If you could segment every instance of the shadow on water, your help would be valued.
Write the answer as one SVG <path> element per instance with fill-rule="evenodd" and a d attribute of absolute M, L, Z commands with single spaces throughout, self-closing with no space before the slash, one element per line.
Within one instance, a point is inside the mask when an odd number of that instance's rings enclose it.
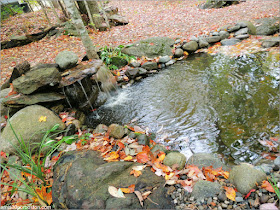
<path fill-rule="evenodd" d="M 232 58 L 222 55 L 212 56 L 205 54 L 196 55 L 177 63 L 156 75 L 150 77 L 126 89 L 121 90 L 96 111 L 101 118 L 96 119 L 96 112 L 89 116 L 88 122 L 92 127 L 100 123 L 107 124 L 116 123 L 125 124 L 136 118 L 138 123 L 155 131 L 161 130 L 158 134 L 158 140 L 174 149 L 178 149 L 188 157 L 191 153 L 189 147 L 195 152 L 216 152 L 235 159 L 235 160 L 251 162 L 258 158 L 264 148 L 259 144 L 258 140 L 268 139 L 275 136 L 279 133 L 279 93 L 278 89 L 280 70 L 278 64 L 280 56 L 267 53 L 261 53 Z"/>

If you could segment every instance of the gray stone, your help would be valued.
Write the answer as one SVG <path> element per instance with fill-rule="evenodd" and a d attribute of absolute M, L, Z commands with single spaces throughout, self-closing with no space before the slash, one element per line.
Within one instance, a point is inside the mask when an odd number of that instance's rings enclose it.
<path fill-rule="evenodd" d="M 273 165 L 271 164 L 267 164 L 263 163 L 263 164 L 256 166 L 254 168 L 260 171 L 263 171 L 268 174 L 272 171 L 273 167 Z"/>
<path fill-rule="evenodd" d="M 228 24 L 228 25 L 223 26 L 218 29 L 220 31 L 227 31 L 229 27 L 230 29 L 231 25 Z"/>
<path fill-rule="evenodd" d="M 266 40 L 265 39 L 262 43 L 262 47 L 267 48 L 277 46 L 280 44 L 280 37 L 274 37 L 270 38 Z"/>
<path fill-rule="evenodd" d="M 241 40 L 249 38 L 249 34 L 241 34 L 243 35 L 239 35 L 235 36 L 236 39 L 240 39 Z"/>
<path fill-rule="evenodd" d="M 198 48 L 198 43 L 195 41 L 190 41 L 188 42 L 181 47 L 186 51 L 191 52 L 195 52 Z"/>
<path fill-rule="evenodd" d="M 137 68 L 130 68 L 128 69 L 127 69 L 125 73 L 127 75 L 125 76 L 129 76 L 128 77 L 133 79 L 134 78 L 138 75 L 139 71 L 139 69 Z"/>
<path fill-rule="evenodd" d="M 199 40 L 199 48 L 202 48 L 210 46 L 209 45 L 209 44 L 204 37 L 200 37 Z"/>
<path fill-rule="evenodd" d="M 117 24 L 117 25 L 121 25 L 128 24 L 129 22 L 127 18 L 123 16 L 116 14 L 112 15 L 108 18 L 108 19 L 113 22 Z"/>
<path fill-rule="evenodd" d="M 245 28 L 241 28 L 240 30 L 236 31 L 234 35 L 236 36 L 246 34 L 248 33 L 248 28 L 247 27 Z"/>
<path fill-rule="evenodd" d="M 280 166 L 280 156 L 279 156 L 274 160 L 274 164 Z"/>
<path fill-rule="evenodd" d="M 20 138 L 24 141 L 26 145 L 30 145 L 30 149 L 35 148 L 35 143 L 41 142 L 44 135 L 46 131 L 51 129 L 55 124 L 59 124 L 59 129 L 62 130 L 66 127 L 59 117 L 56 116 L 53 112 L 46 108 L 42 106 L 38 105 L 33 105 L 24 108 L 19 111 L 10 118 L 10 122 L 16 134 Z M 19 147 L 19 143 L 9 123 L 4 129 L 2 134 L 0 138 L 0 147 L 3 151 L 11 154 L 15 152 L 15 148 L 11 144 Z M 46 116 L 46 121 L 39 122 L 39 118 L 42 116 Z"/>
<path fill-rule="evenodd" d="M 73 67 L 76 66 L 77 63 L 79 58 L 78 57 L 74 52 L 70 51 L 64 51 L 60 52 L 57 56 L 56 55 L 55 62 L 58 64 L 61 69 L 68 69 Z"/>
<path fill-rule="evenodd" d="M 13 81 L 13 85 L 16 91 L 20 93 L 26 94 L 30 94 L 39 89 L 40 88 L 49 88 L 56 85 L 60 82 L 61 76 L 60 72 L 55 68 L 45 68 L 41 69 L 38 69 L 33 71 L 29 71 L 24 75 L 18 78 Z"/>
<path fill-rule="evenodd" d="M 236 31 L 240 29 L 240 25 L 234 25 L 236 26 L 229 27 L 227 31 L 230 33 Z"/>
<path fill-rule="evenodd" d="M 138 57 L 145 56 L 150 58 L 154 58 L 160 56 L 166 56 L 164 55 L 172 56 L 172 49 L 170 46 L 174 45 L 174 40 L 170 38 L 166 37 L 154 37 L 139 41 L 122 49 L 122 52 L 128 55 L 136 56 Z"/>
<path fill-rule="evenodd" d="M 175 40 L 174 44 L 178 44 L 182 41 L 180 39 L 176 39 L 178 40 Z"/>
<path fill-rule="evenodd" d="M 251 165 L 246 164 L 242 164 L 237 166 L 236 166 L 231 170 L 229 178 L 230 182 L 234 184 L 239 192 L 243 194 L 247 194 L 251 189 L 256 188 L 256 183 L 260 183 L 264 180 L 266 179 L 266 174 L 263 172 L 255 169 L 250 166 Z"/>
<path fill-rule="evenodd" d="M 221 45 L 223 46 L 227 46 L 234 45 L 240 42 L 240 40 L 235 38 L 230 38 L 232 39 L 225 39 L 221 41 Z"/>
<path fill-rule="evenodd" d="M 243 197 L 236 197 L 235 200 L 237 203 L 242 202 L 244 201 Z"/>
<path fill-rule="evenodd" d="M 149 145 L 149 141 L 148 137 L 144 134 L 140 134 L 142 135 L 137 136 L 138 144 L 143 145 Z"/>
<path fill-rule="evenodd" d="M 132 62 L 128 64 L 130 65 L 129 66 L 136 68 L 136 67 L 140 67 L 142 65 L 140 63 L 136 62 Z"/>
<path fill-rule="evenodd" d="M 170 56 L 160 56 L 159 61 L 157 62 L 162 63 L 166 63 L 171 60 Z"/>
<path fill-rule="evenodd" d="M 206 199 L 204 198 L 212 197 L 219 193 L 221 190 L 221 186 L 219 183 L 215 182 L 211 182 L 203 180 L 200 180 L 194 185 L 193 190 L 191 194 L 191 196 L 192 196 L 197 200 Z"/>
<path fill-rule="evenodd" d="M 111 124 L 108 129 L 109 136 L 119 139 L 123 137 L 125 134 L 125 128 L 123 126 L 116 124 Z"/>
<path fill-rule="evenodd" d="M 174 53 L 174 57 L 177 58 L 179 58 L 183 56 L 184 55 L 184 51 L 180 48 L 177 48 Z"/>
<path fill-rule="evenodd" d="M 157 63 L 155 62 L 148 62 L 144 63 L 141 67 L 147 70 L 153 70 L 158 69 Z"/>
<path fill-rule="evenodd" d="M 139 72 L 139 75 L 146 75 L 148 72 L 146 69 L 142 68 L 138 68 Z"/>
<path fill-rule="evenodd" d="M 224 202 L 227 198 L 225 193 L 224 192 L 220 192 L 218 196 L 219 201 Z"/>
<path fill-rule="evenodd" d="M 240 26 L 240 27 L 242 26 L 243 28 L 246 24 L 246 26 L 248 29 L 248 34 L 252 35 L 256 35 L 256 27 L 249 21 L 240 21 L 236 24 Z"/>
<path fill-rule="evenodd" d="M 169 152 L 168 151 L 165 146 L 160 144 L 156 144 L 156 145 L 152 147 L 151 151 L 154 153 L 156 152 L 163 151 L 165 153 Z"/>
<path fill-rule="evenodd" d="M 215 36 L 219 36 L 219 32 L 213 32 L 212 35 Z"/>
<path fill-rule="evenodd" d="M 210 37 L 206 37 L 206 41 L 209 43 L 215 43 L 220 41 L 221 39 L 221 37 L 219 36 L 212 36 Z"/>
<path fill-rule="evenodd" d="M 171 152 L 167 154 L 163 161 L 164 164 L 171 167 L 174 165 L 177 165 L 176 169 L 180 170 L 184 168 L 186 163 L 186 156 L 178 152 Z"/>
<path fill-rule="evenodd" d="M 267 195 L 262 195 L 260 198 L 260 203 L 262 204 L 267 202 L 269 198 L 269 196 Z"/>
<path fill-rule="evenodd" d="M 265 18 L 259 19 L 255 21 L 256 23 L 256 34 L 259 35 L 272 35 L 279 31 L 280 23 L 280 17 L 272 17 L 270 18 Z"/>
<path fill-rule="evenodd" d="M 103 133 L 107 131 L 108 129 L 108 127 L 107 126 L 103 124 L 100 124 L 95 128 L 94 133 Z"/>
<path fill-rule="evenodd" d="M 202 169 L 202 167 L 213 166 L 214 169 L 221 167 L 225 170 L 229 169 L 228 168 L 226 165 L 221 162 L 221 160 L 212 154 L 206 153 L 196 153 L 189 158 L 187 162 L 188 165 L 195 165 L 199 168 Z"/>
<path fill-rule="evenodd" d="M 220 31 L 219 34 L 221 38 L 221 40 L 226 39 L 231 35 L 226 31 Z"/>
<path fill-rule="evenodd" d="M 171 60 L 164 65 L 168 66 L 172 65 L 177 61 L 173 59 Z"/>
<path fill-rule="evenodd" d="M 198 38 L 196 36 L 192 36 L 190 39 L 190 41 L 194 41 L 198 42 Z"/>
<path fill-rule="evenodd" d="M 139 165 L 138 163 L 126 162 L 106 162 L 100 157 L 100 153 L 93 151 L 73 151 L 67 153 L 61 157 L 54 167 L 54 180 L 52 188 L 52 196 L 55 209 L 65 208 L 72 209 L 141 209 L 141 206 L 135 194 L 125 194 L 125 198 L 116 198 L 110 195 L 108 191 L 108 186 L 121 187 L 126 188 L 134 183 L 138 191 L 146 190 L 146 187 L 151 186 L 154 188 L 153 193 L 148 196 L 153 202 L 148 199 L 143 201 L 145 209 L 174 209 L 171 198 L 167 194 L 164 187 L 165 181 L 163 177 L 156 176 L 149 168 L 145 168 L 142 172 L 143 174 L 137 178 L 129 174 L 133 167 Z"/>

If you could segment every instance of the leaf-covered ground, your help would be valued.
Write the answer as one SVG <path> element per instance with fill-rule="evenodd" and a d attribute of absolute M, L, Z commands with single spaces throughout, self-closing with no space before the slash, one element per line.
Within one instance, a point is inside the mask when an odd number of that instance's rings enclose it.
<path fill-rule="evenodd" d="M 235 5 L 219 9 L 215 9 L 203 10 L 198 8 L 198 4 L 204 1 L 187 0 L 183 1 L 179 0 L 171 1 L 165 1 L 161 0 L 155 1 L 124 1 L 111 0 L 110 4 L 118 7 L 120 14 L 125 16 L 129 19 L 130 23 L 124 26 L 113 27 L 110 31 L 89 34 L 97 48 L 104 46 L 116 46 L 134 42 L 138 40 L 153 36 L 167 36 L 173 38 L 180 38 L 187 39 L 194 35 L 205 33 L 227 24 L 232 24 L 240 20 L 252 20 L 265 17 L 278 16 L 280 11 L 278 0 L 259 0 L 255 1 L 251 0 Z M 37 42 L 24 46 L 5 50 L 1 50 L 1 84 L 7 79 L 15 65 L 27 60 L 33 65 L 40 63 L 53 63 L 56 55 L 63 50 L 70 50 L 76 52 L 81 59 L 86 52 L 79 38 L 64 36 L 57 38 L 45 38 Z M 38 28 L 47 25 L 42 12 L 35 12 L 33 19 L 31 14 L 25 14 L 15 17 L 3 22 L 1 26 L 1 40 L 7 39 L 12 35 L 22 35 L 26 32 L 37 32 Z M 49 11 L 53 23 L 56 17 Z"/>

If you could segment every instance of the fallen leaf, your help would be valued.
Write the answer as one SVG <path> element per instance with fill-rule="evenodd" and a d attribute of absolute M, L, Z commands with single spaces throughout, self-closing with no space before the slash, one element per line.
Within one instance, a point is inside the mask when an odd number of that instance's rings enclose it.
<path fill-rule="evenodd" d="M 267 203 L 260 205 L 259 209 L 262 210 L 278 210 L 278 209 L 275 205 L 274 203 Z"/>
<path fill-rule="evenodd" d="M 134 191 L 135 194 L 139 200 L 141 206 L 143 207 L 143 200 L 144 200 L 141 193 L 138 191 Z"/>
<path fill-rule="evenodd" d="M 146 166 L 147 165 L 140 165 L 136 166 L 133 166 L 132 169 L 135 170 L 139 171 L 143 170 Z"/>
<path fill-rule="evenodd" d="M 136 170 L 132 170 L 130 173 L 130 175 L 135 175 L 133 176 L 138 177 L 143 174 L 141 173 L 143 172 Z"/>
<path fill-rule="evenodd" d="M 52 199 L 52 192 L 51 190 L 48 194 L 47 192 L 47 188 L 49 188 L 52 186 L 46 186 L 48 187 L 42 186 L 41 189 L 39 188 L 36 189 L 36 193 L 37 193 L 41 200 L 46 201 L 48 204 L 49 205 L 53 202 Z"/>
<path fill-rule="evenodd" d="M 120 188 L 123 193 L 128 193 L 126 194 L 130 193 L 133 193 L 135 189 L 135 184 L 130 185 L 128 188 Z"/>
<path fill-rule="evenodd" d="M 275 193 L 275 191 L 271 184 L 266 180 L 265 179 L 262 183 L 261 187 L 265 189 L 270 192 Z"/>
<path fill-rule="evenodd" d="M 133 159 L 133 157 L 129 155 L 129 156 L 126 157 L 122 160 L 129 161 Z"/>
<path fill-rule="evenodd" d="M 39 122 L 46 122 L 47 117 L 45 116 L 40 116 L 39 118 Z"/>
<path fill-rule="evenodd" d="M 251 194 L 251 193 L 257 191 L 255 189 L 251 189 L 248 194 L 243 198 L 247 199 Z"/>
<path fill-rule="evenodd" d="M 147 191 L 143 193 L 142 196 L 142 197 L 144 200 L 148 198 L 147 197 L 153 192 L 149 191 Z"/>
<path fill-rule="evenodd" d="M 146 151 L 145 151 L 138 153 L 136 156 L 137 162 L 141 163 L 145 163 L 149 161 L 150 160 L 148 155 Z"/>
<path fill-rule="evenodd" d="M 226 191 L 226 197 L 231 200 L 234 201 L 235 201 L 236 193 L 234 189 L 230 187 L 224 187 L 224 188 Z"/>
<path fill-rule="evenodd" d="M 109 186 L 108 188 L 108 192 L 114 197 L 119 198 L 125 198 L 125 197 L 121 189 L 117 189 L 117 188 L 113 186 Z"/>

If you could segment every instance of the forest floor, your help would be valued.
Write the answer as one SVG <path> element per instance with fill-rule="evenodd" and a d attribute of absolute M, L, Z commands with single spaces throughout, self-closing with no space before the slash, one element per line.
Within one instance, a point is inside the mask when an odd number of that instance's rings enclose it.
<path fill-rule="evenodd" d="M 115 0 L 111 0 L 109 4 L 119 7 L 119 14 L 127 17 L 129 21 L 129 25 L 113 27 L 110 31 L 98 32 L 91 31 L 90 35 L 94 44 L 98 48 L 106 46 L 116 46 L 130 43 L 153 36 L 166 36 L 172 38 L 179 38 L 187 40 L 194 35 L 205 34 L 222 26 L 228 24 L 233 24 L 240 20 L 249 20 L 253 21 L 260 18 L 279 16 L 280 10 L 278 0 L 248 0 L 242 3 L 219 9 L 210 9 L 204 10 L 198 8 L 198 5 L 204 1 L 179 0 L 169 1 L 158 0 L 160 1 L 127 1 L 123 0 L 119 1 Z M 25 46 L 1 50 L 1 85 L 10 76 L 14 66 L 26 60 L 33 66 L 39 63 L 54 63 L 55 58 L 58 53 L 64 50 L 70 50 L 78 54 L 81 60 L 85 54 L 85 50 L 80 39 L 76 37 L 61 36 L 57 38 L 53 37 L 47 37 L 37 42 L 31 43 Z M 42 12 L 37 12 L 24 14 L 12 17 L 6 20 L 1 21 L 1 41 L 6 40 L 13 35 L 21 35 L 38 32 L 40 28 L 47 27 L 47 23 Z M 54 25 L 56 21 L 54 14 L 48 12 L 51 21 Z"/>

